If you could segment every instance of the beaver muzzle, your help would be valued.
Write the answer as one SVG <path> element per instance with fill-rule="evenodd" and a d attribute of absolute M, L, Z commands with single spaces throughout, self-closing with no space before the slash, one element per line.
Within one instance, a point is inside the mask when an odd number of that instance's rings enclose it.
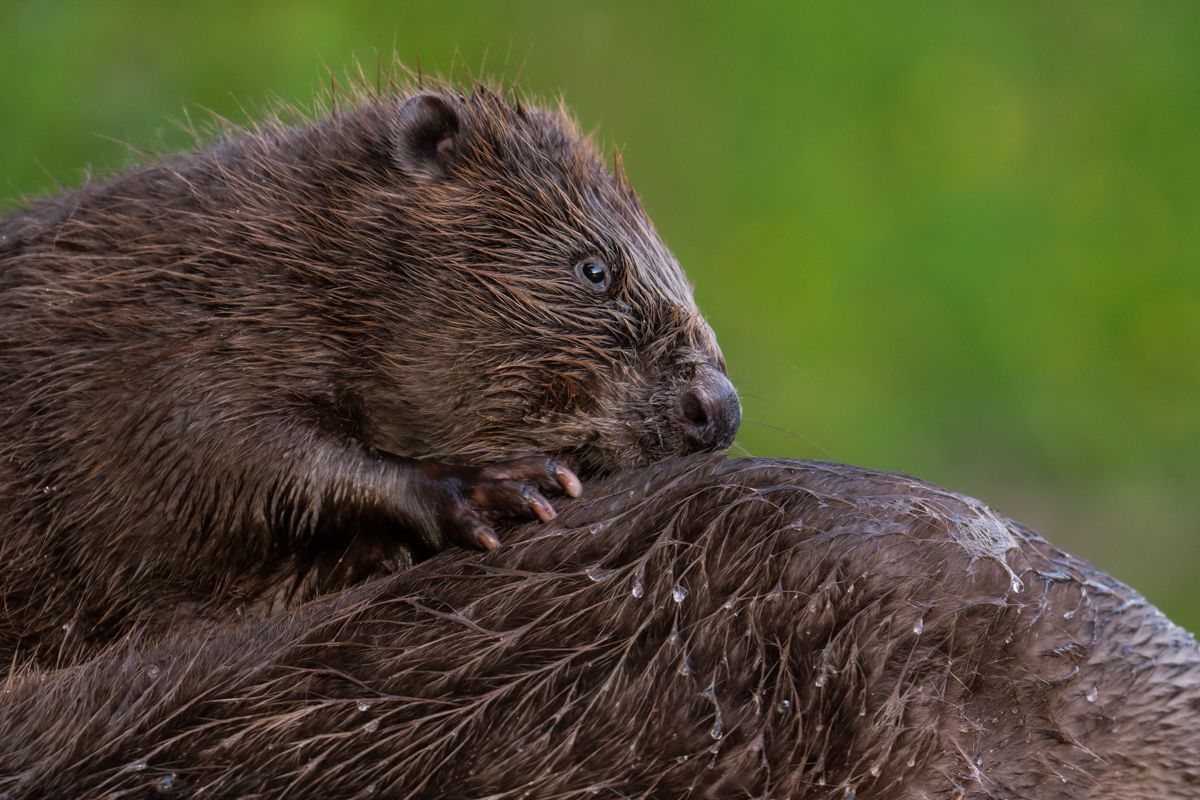
<path fill-rule="evenodd" d="M 741 420 L 740 402 L 735 388 L 723 372 L 711 367 L 702 367 L 696 371 L 694 378 L 679 395 L 678 410 L 686 441 L 694 451 L 711 451 L 725 449 L 732 444 Z"/>

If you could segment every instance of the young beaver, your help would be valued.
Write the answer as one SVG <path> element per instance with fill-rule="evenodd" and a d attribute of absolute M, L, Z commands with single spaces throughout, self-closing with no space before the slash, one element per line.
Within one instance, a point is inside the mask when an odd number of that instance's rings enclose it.
<path fill-rule="evenodd" d="M 1200 648 L 1137 593 L 976 501 L 908 477 L 834 464 L 693 456 L 605 477 L 551 524 L 517 531 L 500 552 L 446 554 L 285 613 L 229 625 L 214 635 L 183 626 L 169 638 L 117 648 L 73 669 L 25 671 L 0 684 L 0 797 L 139 797 L 170 788 L 180 797 L 397 798 L 790 798 L 794 800 L 1085 800 L 1193 800 L 1200 795 Z"/>
<path fill-rule="evenodd" d="M 61 664 L 134 628 L 167 628 L 179 614 L 197 620 L 238 609 L 279 606 L 455 544 L 495 548 L 497 520 L 554 517 L 545 493 L 579 494 L 577 476 L 653 462 L 666 456 L 727 447 L 738 426 L 741 411 L 712 332 L 696 309 L 688 282 L 624 181 L 615 179 L 566 114 L 508 103 L 494 90 L 438 87 L 363 98 L 356 108 L 298 128 L 271 124 L 225 138 L 211 147 L 32 204 L 0 222 L 0 653 L 0 664 L 49 655 Z"/>

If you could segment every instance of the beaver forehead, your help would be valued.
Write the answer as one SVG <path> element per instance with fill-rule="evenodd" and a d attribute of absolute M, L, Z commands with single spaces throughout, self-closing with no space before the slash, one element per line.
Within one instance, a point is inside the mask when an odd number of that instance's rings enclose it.
<path fill-rule="evenodd" d="M 681 267 L 657 233 L 628 181 L 617 178 L 605 163 L 591 138 L 583 134 L 564 109 L 552 110 L 532 105 L 511 105 L 494 92 L 482 90 L 470 97 L 470 122 L 476 140 L 471 152 L 476 184 L 490 187 L 485 195 L 475 195 L 487 206 L 491 219 L 499 219 L 509 246 L 525 247 L 528 257 L 541 261 L 597 257 L 611 262 L 611 266 L 624 272 L 617 298 L 645 322 L 696 318 L 704 325 L 694 302 L 691 287 Z"/>
<path fill-rule="evenodd" d="M 545 112 L 537 118 L 536 129 L 541 133 L 529 143 L 540 151 L 540 158 L 522 158 L 518 167 L 507 172 L 515 182 L 514 190 L 522 196 L 524 209 L 548 210 L 564 226 L 560 234 L 571 238 L 581 253 L 613 260 L 614 266 L 627 271 L 625 285 L 632 299 L 644 304 L 674 305 L 695 313 L 691 288 L 682 269 L 653 226 L 636 195 L 627 182 L 618 180 L 600 158 L 590 140 L 580 134 L 566 115 Z M 528 164 L 536 164 L 538 169 L 529 169 Z"/>

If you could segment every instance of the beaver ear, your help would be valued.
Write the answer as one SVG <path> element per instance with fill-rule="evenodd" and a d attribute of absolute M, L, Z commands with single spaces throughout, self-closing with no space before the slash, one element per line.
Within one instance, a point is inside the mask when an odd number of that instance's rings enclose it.
<path fill-rule="evenodd" d="M 399 111 L 396 128 L 397 134 L 394 152 L 397 163 L 406 174 L 418 179 L 433 180 L 444 176 L 448 165 L 454 157 L 460 128 L 460 116 L 445 98 L 433 94 L 421 94 L 407 100 Z"/>

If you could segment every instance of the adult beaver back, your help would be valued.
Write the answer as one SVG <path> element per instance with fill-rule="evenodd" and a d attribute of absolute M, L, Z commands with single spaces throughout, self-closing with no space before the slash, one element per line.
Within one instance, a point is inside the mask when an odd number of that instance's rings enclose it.
<path fill-rule="evenodd" d="M 525 528 L 503 550 L 486 554 L 450 553 L 303 608 L 202 636 L 191 631 L 117 650 L 74 669 L 16 675 L 0 687 L 0 788 L 18 796 L 135 796 L 168 786 L 184 797 L 759 798 L 895 800 L 1189 800 L 1200 795 L 1200 649 L 1135 592 L 976 501 L 914 479 L 835 464 L 694 457 L 606 477 L 547 528 Z"/>
<path fill-rule="evenodd" d="M 739 421 L 739 406 L 711 331 L 696 309 L 688 283 L 624 181 L 615 179 L 566 115 L 511 102 L 483 87 L 469 96 L 445 86 L 363 98 L 355 108 L 309 125 L 272 124 L 230 135 L 209 148 L 38 202 L 0 222 L 0 594 L 0 664 L 42 655 L 59 663 L 130 630 L 288 603 L 457 543 L 495 547 L 497 520 L 554 516 L 544 492 L 579 493 L 572 467 L 586 475 L 729 444 Z"/>

